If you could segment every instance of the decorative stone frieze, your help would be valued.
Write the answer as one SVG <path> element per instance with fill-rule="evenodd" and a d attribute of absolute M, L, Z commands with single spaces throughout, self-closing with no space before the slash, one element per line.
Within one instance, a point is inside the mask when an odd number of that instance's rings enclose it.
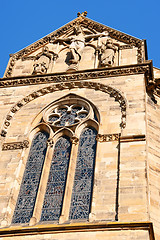
<path fill-rule="evenodd" d="M 143 64 L 126 66 L 116 67 L 101 69 L 96 69 L 84 71 L 80 71 L 75 73 L 49 74 L 36 76 L 20 77 L 13 78 L 7 79 L 4 78 L 0 79 L 0 87 L 12 87 L 29 85 L 42 84 L 51 83 L 64 82 L 82 80 L 90 79 L 94 79 L 108 77 L 125 75 L 129 75 L 145 73 L 147 77 L 147 78 L 151 78 L 151 73 L 152 75 L 150 68 L 151 63 L 149 60 L 148 62 Z"/>
<path fill-rule="evenodd" d="M 22 141 L 24 142 L 17 142 L 3 143 L 2 148 L 3 151 L 12 150 L 21 149 L 30 147 L 29 146 L 29 141 L 27 140 Z"/>
<path fill-rule="evenodd" d="M 134 48 L 134 46 L 130 44 L 125 45 L 119 46 L 119 49 L 122 50 L 126 49 L 130 49 Z"/>
<path fill-rule="evenodd" d="M 118 141 L 120 136 L 120 133 L 115 133 L 117 134 L 98 134 L 96 138 L 97 141 L 100 142 L 107 142 L 114 141 Z"/>
<path fill-rule="evenodd" d="M 30 94 L 19 101 L 11 108 L 4 122 L 4 124 L 1 132 L 1 136 L 5 137 L 7 133 L 7 129 L 10 125 L 10 121 L 12 118 L 9 120 L 8 116 L 13 116 L 18 111 L 25 105 L 38 97 L 46 95 L 46 94 L 65 89 L 82 88 L 94 89 L 95 90 L 104 92 L 110 95 L 110 97 L 116 98 L 115 99 L 115 101 L 118 101 L 120 106 L 122 115 L 121 116 L 121 122 L 120 124 L 121 128 L 125 128 L 126 124 L 126 101 L 125 99 L 119 91 L 111 87 L 100 83 L 87 81 L 77 81 L 73 82 L 66 82 L 50 85 L 52 86 L 42 88 L 37 91 Z M 6 123 L 7 121 L 7 125 Z"/>

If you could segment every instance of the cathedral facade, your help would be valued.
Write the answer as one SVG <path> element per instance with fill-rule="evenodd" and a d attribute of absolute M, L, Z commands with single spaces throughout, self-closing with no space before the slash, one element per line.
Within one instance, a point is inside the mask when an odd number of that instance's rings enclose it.
<path fill-rule="evenodd" d="M 131 240 L 156 240 L 160 239 L 160 152 L 159 139 L 160 129 L 159 125 L 160 117 L 160 70 L 153 67 L 152 61 L 147 59 L 147 50 L 146 41 L 135 38 L 89 19 L 84 12 L 71 22 L 11 56 L 3 78 L 0 79 L 0 107 L 1 111 L 0 120 L 1 124 L 0 195 L 0 239 L 16 239 L 79 240 L 91 238 L 95 240 Z"/>

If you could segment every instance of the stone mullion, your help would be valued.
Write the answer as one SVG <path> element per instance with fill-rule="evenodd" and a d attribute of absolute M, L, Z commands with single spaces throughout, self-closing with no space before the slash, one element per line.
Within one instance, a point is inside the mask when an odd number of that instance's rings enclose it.
<path fill-rule="evenodd" d="M 48 146 L 46 155 L 41 176 L 41 180 L 40 181 L 37 195 L 34 209 L 32 218 L 31 218 L 29 226 L 30 224 L 30 226 L 34 225 L 40 221 L 41 215 L 43 204 L 45 194 L 47 185 L 48 178 L 50 170 L 51 160 L 52 162 L 53 149 L 52 145 L 47 144 L 50 146 Z"/>
<path fill-rule="evenodd" d="M 69 216 L 70 207 L 72 194 L 73 184 L 74 186 L 74 180 L 76 164 L 77 159 L 78 147 L 78 138 L 74 137 L 71 139 L 72 143 L 72 148 L 71 152 L 69 165 L 68 170 L 66 183 L 64 196 L 63 201 L 63 203 L 61 215 L 59 221 L 59 223 L 63 223 L 68 220 Z"/>

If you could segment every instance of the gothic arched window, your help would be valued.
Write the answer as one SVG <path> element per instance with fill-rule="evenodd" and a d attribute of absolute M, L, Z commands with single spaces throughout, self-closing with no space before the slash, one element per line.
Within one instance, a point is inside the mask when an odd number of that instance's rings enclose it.
<path fill-rule="evenodd" d="M 64 215 L 64 209 L 68 208 L 65 218 L 65 220 L 75 220 L 79 219 L 84 220 L 88 220 L 90 211 L 93 185 L 94 170 L 96 151 L 96 137 L 97 133 L 99 116 L 92 105 L 88 102 L 74 96 L 69 99 L 60 101 L 50 105 L 44 110 L 39 129 L 44 129 L 48 126 L 48 133 L 41 131 L 35 134 L 31 146 L 24 174 L 21 185 L 19 194 L 12 221 L 13 224 L 20 223 L 22 224 L 31 223 L 32 218 L 36 219 L 35 222 L 59 221 L 60 217 Z M 71 180 L 73 188 L 69 187 L 69 200 L 66 205 L 64 204 L 65 200 L 66 186 L 69 186 Z M 37 206 L 40 198 L 41 206 Z M 53 144 L 50 145 L 50 139 Z M 48 171 L 44 171 L 47 167 Z"/>
<path fill-rule="evenodd" d="M 42 170 L 45 158 L 47 148 L 47 144 L 48 134 L 45 132 L 38 132 L 33 139 L 28 158 L 24 174 L 22 181 L 20 190 L 13 218 L 12 223 L 28 223 L 30 220 L 32 216 L 36 199 L 37 194 L 41 175 Z"/>
<path fill-rule="evenodd" d="M 92 188 L 94 171 L 95 158 L 96 150 L 96 138 L 97 132 L 95 129 L 91 128 L 85 128 L 82 132 L 80 136 L 78 152 L 76 167 L 74 182 L 70 211 L 70 219 L 88 219 L 89 214 L 90 210 L 90 205 L 92 192 Z"/>
<path fill-rule="evenodd" d="M 64 136 L 60 137 L 58 141 L 56 142 L 53 156 L 50 169 L 45 196 L 42 211 L 41 217 L 41 221 L 51 221 L 58 220 L 60 216 L 63 202 L 63 198 L 65 189 L 65 185 L 67 176 L 67 173 L 70 156 L 71 148 L 71 144 L 68 138 Z"/>

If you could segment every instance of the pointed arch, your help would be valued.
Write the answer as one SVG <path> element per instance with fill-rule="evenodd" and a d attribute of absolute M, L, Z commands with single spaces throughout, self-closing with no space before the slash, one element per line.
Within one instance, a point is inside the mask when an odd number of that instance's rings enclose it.
<path fill-rule="evenodd" d="M 121 112 L 121 121 L 120 126 L 122 129 L 126 127 L 126 112 L 127 102 L 126 100 L 119 90 L 107 85 L 95 82 L 87 81 L 75 81 L 71 82 L 66 82 L 62 83 L 54 84 L 48 87 L 45 87 L 37 91 L 30 94 L 14 105 L 10 110 L 4 122 L 1 133 L 1 136 L 6 137 L 8 127 L 11 125 L 11 121 L 15 113 L 20 110 L 23 106 L 41 96 L 57 91 L 61 91 L 64 89 L 83 88 L 87 88 L 96 90 L 104 92 L 110 95 L 110 97 L 114 97 L 116 102 L 117 101 L 118 101 L 120 106 Z"/>

